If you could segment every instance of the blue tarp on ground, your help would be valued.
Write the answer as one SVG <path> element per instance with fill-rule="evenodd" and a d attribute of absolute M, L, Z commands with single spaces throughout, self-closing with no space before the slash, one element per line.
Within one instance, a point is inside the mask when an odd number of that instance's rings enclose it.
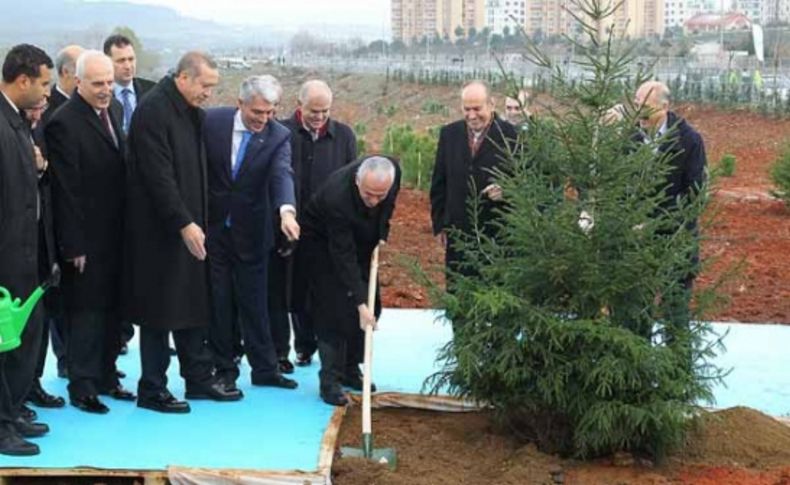
<path fill-rule="evenodd" d="M 81 412 L 70 406 L 54 410 L 38 409 L 40 419 L 51 426 L 51 434 L 35 440 L 42 448 L 42 455 L 26 458 L 0 457 L 1 467 L 40 467 L 65 468 L 83 466 L 112 469 L 163 469 L 170 465 L 216 468 L 287 470 L 295 469 L 309 471 L 317 469 L 320 442 L 333 410 L 318 398 L 317 362 L 308 368 L 298 368 L 294 376 L 301 386 L 295 391 L 252 387 L 249 383 L 249 369 L 244 368 L 239 383 L 245 394 L 245 400 L 234 403 L 216 403 L 208 401 L 192 401 L 192 414 L 167 415 L 137 408 L 134 404 L 103 398 L 111 408 L 110 414 L 97 416 Z M 721 367 L 734 369 L 726 381 L 728 387 L 716 387 L 717 407 L 746 405 L 774 415 L 790 415 L 790 376 L 785 372 L 790 362 L 790 327 L 774 325 L 735 325 L 715 324 L 716 332 L 731 331 L 726 341 L 727 352 L 716 360 Z M 450 328 L 437 318 L 439 313 L 426 310 L 385 310 L 375 342 L 374 380 L 381 391 L 419 393 L 424 379 L 437 369 L 434 362 L 436 352 L 451 336 Z M 140 367 L 135 339 L 128 355 L 121 358 L 118 365 L 130 376 L 125 379 L 125 386 L 135 390 Z M 43 386 L 49 391 L 66 397 L 66 380 L 56 378 L 54 358 L 49 357 Z M 183 397 L 183 381 L 178 375 L 177 359 L 173 357 L 169 374 L 171 391 Z"/>

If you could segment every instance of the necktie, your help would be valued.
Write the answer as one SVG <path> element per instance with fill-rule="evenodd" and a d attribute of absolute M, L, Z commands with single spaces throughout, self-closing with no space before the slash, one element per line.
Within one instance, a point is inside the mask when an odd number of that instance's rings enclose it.
<path fill-rule="evenodd" d="M 235 162 L 232 167 L 232 178 L 235 179 L 242 163 L 250 140 L 252 136 L 252 132 L 245 130 L 242 135 L 242 139 L 237 152 Z"/>
<path fill-rule="evenodd" d="M 113 129 L 109 118 L 107 109 L 102 109 L 100 112 L 100 118 L 105 129 L 110 136 L 116 148 L 118 147 L 118 141 L 115 134 Z"/>
<path fill-rule="evenodd" d="M 123 129 L 124 133 L 128 134 L 129 127 L 133 111 L 133 108 L 131 102 L 131 90 L 127 88 L 123 88 L 121 92 L 122 96 L 123 114 Z"/>

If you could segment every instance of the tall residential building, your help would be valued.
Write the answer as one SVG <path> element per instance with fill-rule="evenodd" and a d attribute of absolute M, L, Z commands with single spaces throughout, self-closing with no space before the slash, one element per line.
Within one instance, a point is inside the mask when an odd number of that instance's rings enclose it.
<path fill-rule="evenodd" d="M 692 15 L 687 7 L 687 0 L 665 0 L 664 18 L 665 20 L 665 28 L 682 27 L 684 22 L 689 19 Z"/>
<path fill-rule="evenodd" d="M 525 28 L 527 24 L 527 12 L 526 8 L 527 0 L 487 0 L 485 8 L 486 25 L 491 29 L 492 33 L 502 34 L 506 27 L 511 34 L 518 33 L 521 28 Z"/>
<path fill-rule="evenodd" d="M 434 37 L 439 31 L 437 0 L 391 0 L 391 23 L 393 39 L 402 41 L 407 44 L 425 37 Z"/>
<path fill-rule="evenodd" d="M 686 0 L 686 9 L 690 17 L 700 13 L 706 13 L 719 12 L 722 8 L 722 3 L 718 0 Z"/>
<path fill-rule="evenodd" d="M 790 0 L 763 0 L 761 19 L 761 24 L 770 24 L 782 22 L 786 23 L 790 23 Z"/>
<path fill-rule="evenodd" d="M 526 7 L 526 17 L 525 30 L 527 34 L 533 36 L 537 35 L 550 36 L 559 35 L 571 32 L 571 27 L 577 23 L 568 12 L 567 8 L 572 8 L 572 4 L 567 0 L 528 0 Z"/>
<path fill-rule="evenodd" d="M 730 10 L 745 14 L 751 21 L 759 23 L 761 20 L 763 3 L 767 0 L 735 0 L 731 2 Z"/>
<path fill-rule="evenodd" d="M 485 25 L 483 4 L 484 0 L 391 0 L 391 19 L 393 39 L 409 43 L 420 40 L 425 37 L 431 38 L 437 35 L 455 40 L 456 28 L 461 27 L 467 35 L 471 26 L 480 31 Z"/>
<path fill-rule="evenodd" d="M 440 13 L 440 24 L 438 28 L 442 36 L 454 40 L 456 37 L 455 32 L 459 27 L 465 30 L 464 25 L 464 0 L 437 0 L 437 8 Z"/>
<path fill-rule="evenodd" d="M 665 30 L 665 0 L 623 0 L 612 16 L 605 19 L 601 28 L 603 32 L 611 28 L 616 36 L 621 37 L 638 38 L 657 35 L 662 36 Z M 617 0 L 610 0 L 609 5 L 617 5 Z"/>
<path fill-rule="evenodd" d="M 473 27 L 478 33 L 486 26 L 485 3 L 486 0 L 464 0 L 464 27 L 467 32 Z"/>

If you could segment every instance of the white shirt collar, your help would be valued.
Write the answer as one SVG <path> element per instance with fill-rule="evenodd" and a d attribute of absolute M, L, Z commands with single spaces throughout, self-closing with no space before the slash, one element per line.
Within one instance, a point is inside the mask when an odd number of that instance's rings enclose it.
<path fill-rule="evenodd" d="M 241 114 L 240 110 L 237 109 L 234 118 L 233 131 L 236 132 L 240 132 L 249 131 L 242 121 Z"/>
<path fill-rule="evenodd" d="M 667 127 L 668 117 L 667 117 L 659 128 L 656 134 L 656 138 L 658 138 L 662 136 L 666 133 L 667 129 Z"/>
<path fill-rule="evenodd" d="M 56 90 L 67 99 L 71 99 L 71 95 L 70 94 L 65 92 L 57 83 L 56 86 Z"/>
<path fill-rule="evenodd" d="M 17 114 L 20 114 L 20 110 L 19 109 L 11 99 L 7 96 L 5 92 L 1 91 L 3 95 L 7 101 L 11 106 Z"/>

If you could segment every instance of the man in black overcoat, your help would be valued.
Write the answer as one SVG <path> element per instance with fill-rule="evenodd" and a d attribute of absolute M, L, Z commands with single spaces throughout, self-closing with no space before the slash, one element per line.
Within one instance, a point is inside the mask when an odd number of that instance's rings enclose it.
<path fill-rule="evenodd" d="M 206 155 L 201 133 L 204 113 L 200 107 L 207 101 L 220 79 L 216 63 L 204 53 L 190 51 L 181 58 L 174 74 L 164 77 L 141 101 L 134 112 L 129 133 L 129 195 L 127 203 L 124 309 L 127 320 L 140 324 L 140 338 L 142 373 L 138 386 L 138 406 L 162 412 L 183 413 L 190 411 L 188 403 L 177 399 L 168 391 L 166 373 L 170 360 L 168 340 L 172 331 L 180 364 L 180 372 L 186 383 L 186 398 L 191 399 L 237 400 L 242 396 L 238 390 L 229 390 L 212 375 L 212 358 L 206 343 L 207 330 L 210 320 L 210 294 L 204 230 L 207 226 L 207 172 Z"/>
<path fill-rule="evenodd" d="M 45 316 L 44 333 L 42 340 L 42 352 L 39 356 L 39 362 L 37 366 L 37 378 L 27 400 L 40 407 L 52 407 L 65 405 L 65 401 L 61 404 L 44 391 L 39 382 L 43 374 L 49 341 L 51 336 L 53 352 L 57 360 L 58 377 L 67 378 L 67 359 L 66 355 L 68 335 L 68 328 L 65 322 L 62 293 L 60 287 L 52 287 L 44 297 Z M 54 65 L 57 76 L 57 83 L 51 90 L 46 109 L 34 130 L 34 138 L 41 140 L 41 148 L 44 158 L 48 157 L 44 140 L 44 128 L 49 120 L 54 114 L 72 95 L 76 88 L 76 60 L 85 49 L 78 45 L 69 45 L 62 48 L 55 56 Z M 45 185 L 47 193 L 51 186 L 47 170 L 41 180 L 40 185 Z M 51 219 L 51 211 L 46 205 L 47 198 L 45 197 L 44 217 Z M 51 244 L 55 246 L 54 235 Z M 52 257 L 56 256 L 53 252 Z"/>
<path fill-rule="evenodd" d="M 41 214 L 37 185 L 38 177 L 30 131 L 24 119 L 23 109 L 32 108 L 49 96 L 53 63 L 43 50 L 28 44 L 13 46 L 6 55 L 2 68 L 2 81 L 0 85 L 0 287 L 4 287 L 14 297 L 26 300 L 39 284 L 38 261 L 39 221 Z M 20 415 L 22 405 L 33 383 L 37 358 L 42 332 L 42 305 L 37 305 L 21 336 L 21 345 L 13 350 L 0 353 L 0 454 L 13 455 L 34 455 L 39 453 L 39 446 L 24 439 L 39 436 L 49 431 L 45 424 L 29 422 Z"/>
<path fill-rule="evenodd" d="M 705 188 L 706 174 L 706 153 L 702 136 L 684 119 L 670 109 L 670 91 L 666 84 L 658 81 L 647 81 L 638 88 L 634 101 L 635 106 L 640 108 L 640 131 L 636 137 L 639 142 L 646 142 L 662 139 L 656 150 L 667 155 L 670 168 L 665 182 L 662 187 L 665 196 L 660 209 L 672 212 L 698 195 Z M 699 256 L 698 247 L 690 254 L 692 270 L 682 276 L 676 288 L 671 294 L 663 295 L 663 306 L 669 325 L 667 338 L 672 341 L 675 328 L 681 329 L 688 328 L 690 313 L 689 305 L 692 294 L 693 283 L 698 272 Z M 686 229 L 697 235 L 697 220 L 687 222 Z M 643 327 L 646 333 L 651 333 L 652 325 L 646 323 Z M 672 230 L 665 235 L 672 238 Z"/>
<path fill-rule="evenodd" d="M 446 267 L 455 271 L 468 272 L 463 266 L 463 253 L 456 248 L 455 241 L 448 237 L 447 231 L 452 228 L 470 236 L 474 235 L 473 221 L 469 213 L 469 204 L 472 198 L 477 198 L 480 210 L 478 222 L 483 232 L 493 236 L 493 228 L 490 223 L 495 215 L 494 210 L 502 204 L 502 189 L 495 182 L 494 170 L 503 168 L 509 150 L 513 150 L 517 139 L 515 128 L 509 122 L 501 120 L 494 111 L 495 102 L 487 85 L 480 81 L 473 81 L 464 86 L 461 94 L 464 119 L 445 125 L 440 132 L 430 192 L 431 214 L 434 235 L 438 236 L 446 251 Z"/>
<path fill-rule="evenodd" d="M 291 132 L 292 165 L 296 192 L 297 208 L 303 207 L 317 190 L 334 171 L 354 161 L 357 156 L 356 137 L 349 126 L 330 117 L 333 100 L 333 94 L 329 86 L 322 80 L 308 80 L 301 86 L 298 96 L 298 106 L 292 116 L 282 122 Z M 316 350 L 316 337 L 306 299 L 302 288 L 306 287 L 305 274 L 309 270 L 300 262 L 298 245 L 294 257 L 283 258 L 282 253 L 289 254 L 286 239 L 280 238 L 279 250 L 272 251 L 270 269 L 270 284 L 269 302 L 273 336 L 277 349 L 281 371 L 292 372 L 294 368 L 288 359 L 290 335 L 288 317 L 288 311 L 292 312 L 294 327 L 294 342 L 297 366 L 309 365 Z M 361 356 L 361 335 L 358 344 L 352 350 Z M 275 221 L 275 231 L 279 226 L 279 221 Z M 285 293 L 291 291 L 291 296 Z"/>
<path fill-rule="evenodd" d="M 63 266 L 63 293 L 70 338 L 67 353 L 70 401 L 78 410 L 104 414 L 110 410 L 97 396 L 105 393 L 116 399 L 134 400 L 135 396 L 119 384 L 115 366 L 120 337 L 119 299 L 122 258 L 125 179 L 125 150 L 120 121 L 120 106 L 112 98 L 113 73 L 111 60 L 100 51 L 83 51 L 77 63 L 77 90 L 46 124 L 45 132 L 53 179 L 53 197 L 59 250 Z"/>
<path fill-rule="evenodd" d="M 38 256 L 39 278 L 42 282 L 51 276 L 57 264 L 56 249 L 54 237 L 53 217 L 51 189 L 51 172 L 48 161 L 45 156 L 46 149 L 43 130 L 41 128 L 43 114 L 47 107 L 46 98 L 38 105 L 24 111 L 31 133 L 34 146 L 34 153 L 38 175 L 38 185 L 41 214 L 39 221 L 39 252 Z M 50 327 L 53 326 L 55 314 L 51 313 L 52 309 L 50 298 L 60 288 L 50 287 L 43 299 L 45 316 L 43 320 L 41 342 L 38 356 L 34 381 L 26 400 L 38 407 L 51 408 L 57 408 L 65 406 L 65 400 L 61 397 L 50 394 L 42 387 L 41 380 L 44 371 L 45 361 L 49 346 Z M 32 412 L 29 408 L 24 407 L 22 412 Z M 62 355 L 65 364 L 65 353 L 59 354 L 56 350 L 56 355 Z M 53 337 L 53 348 L 55 344 L 58 339 Z M 61 317 L 61 312 L 56 314 Z"/>
<path fill-rule="evenodd" d="M 378 243 L 388 239 L 390 219 L 393 213 L 400 183 L 400 169 L 396 162 L 384 157 L 372 156 L 343 167 L 332 174 L 307 205 L 303 215 L 301 249 L 309 265 L 308 291 L 311 301 L 310 312 L 315 312 L 315 326 L 321 363 L 320 378 L 320 394 L 325 403 L 342 406 L 348 402 L 341 387 L 350 365 L 358 369 L 356 360 L 349 362 L 347 353 L 349 340 L 357 339 L 361 328 L 375 324 L 380 307 L 377 288 L 375 309 L 368 308 L 368 286 L 371 254 Z"/>

